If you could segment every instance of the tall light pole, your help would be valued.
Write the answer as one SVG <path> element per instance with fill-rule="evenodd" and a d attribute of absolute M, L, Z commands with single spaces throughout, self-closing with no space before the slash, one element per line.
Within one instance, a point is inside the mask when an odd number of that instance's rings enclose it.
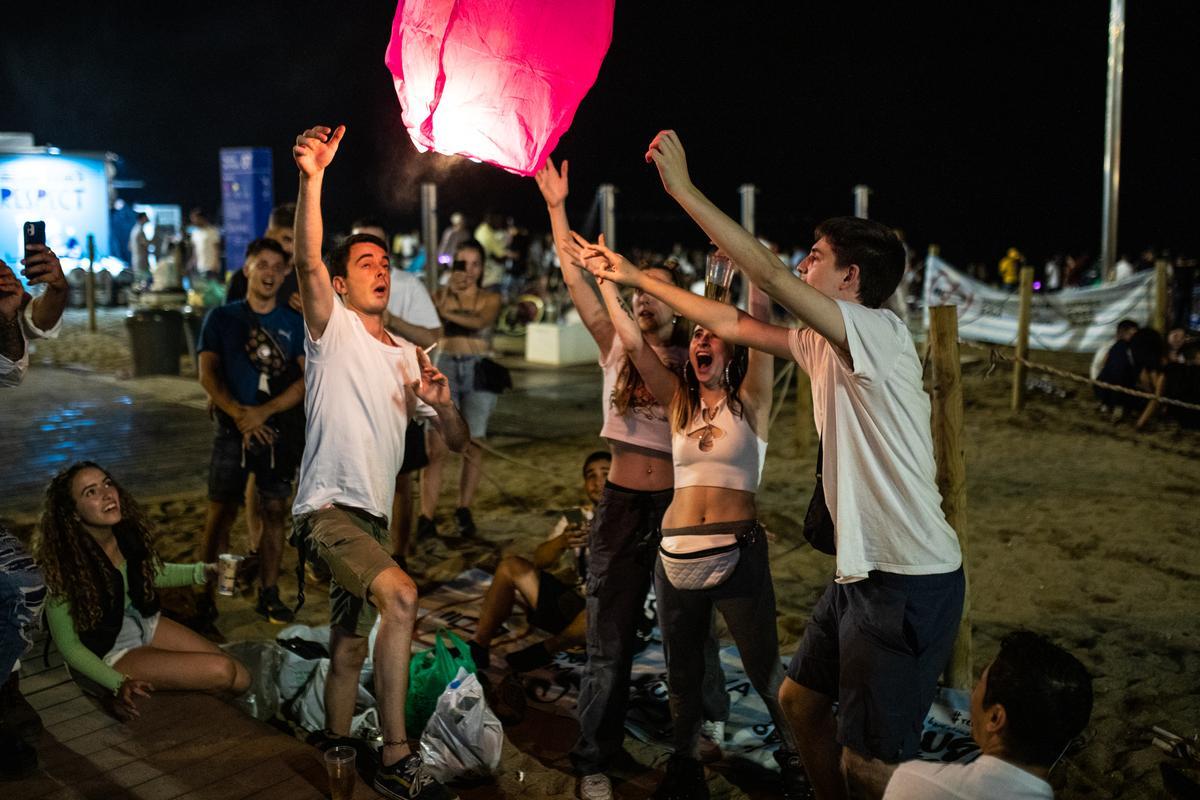
<path fill-rule="evenodd" d="M 607 246 L 615 250 L 617 246 L 615 207 L 615 199 L 616 189 L 614 184 L 600 184 L 598 189 L 601 229 L 605 236 Z"/>
<path fill-rule="evenodd" d="M 1107 81 L 1103 205 L 1101 256 L 1101 272 L 1107 278 L 1111 278 L 1116 258 L 1120 167 L 1121 117 L 1125 24 L 1125 0 L 1111 0 L 1109 27 L 1109 48 L 1107 64 Z"/>
<path fill-rule="evenodd" d="M 871 189 L 866 185 L 860 184 L 853 187 L 854 207 L 854 216 L 865 219 L 869 217 L 868 210 L 869 197 Z"/>
<path fill-rule="evenodd" d="M 437 188 L 436 183 L 426 182 L 421 184 L 420 198 L 423 246 L 425 251 L 425 277 L 427 289 L 431 295 L 437 290 L 440 273 L 438 259 Z"/>

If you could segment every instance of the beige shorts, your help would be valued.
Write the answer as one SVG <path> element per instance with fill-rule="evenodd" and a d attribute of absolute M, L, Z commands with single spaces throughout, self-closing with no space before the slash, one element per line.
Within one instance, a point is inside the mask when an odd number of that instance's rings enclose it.
<path fill-rule="evenodd" d="M 338 507 L 331 507 L 304 515 L 295 521 L 298 536 L 307 538 L 310 554 L 325 561 L 332 575 L 330 587 L 331 624 L 346 632 L 368 636 L 379 614 L 369 598 L 371 584 L 381 572 L 396 565 L 389 554 L 390 536 L 384 520 L 361 510 Z"/>

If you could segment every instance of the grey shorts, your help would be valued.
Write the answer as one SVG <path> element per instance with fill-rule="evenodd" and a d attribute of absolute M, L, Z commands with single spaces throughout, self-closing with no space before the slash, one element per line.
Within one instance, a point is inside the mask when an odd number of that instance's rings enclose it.
<path fill-rule="evenodd" d="M 868 579 L 848 584 L 831 583 L 817 603 L 787 672 L 789 679 L 838 701 L 838 742 L 862 755 L 891 762 L 913 758 L 917 753 L 923 723 L 936 691 L 938 679 L 948 663 L 958 629 L 964 599 L 965 581 L 961 568 L 951 573 L 914 576 L 872 571 Z"/>
<path fill-rule="evenodd" d="M 125 611 L 121 628 L 112 647 L 102 659 L 106 665 L 112 667 L 125 655 L 130 651 L 137 648 L 150 645 L 153 640 L 161 614 L 156 613 L 149 617 L 143 617 L 134 607 L 129 607 Z"/>

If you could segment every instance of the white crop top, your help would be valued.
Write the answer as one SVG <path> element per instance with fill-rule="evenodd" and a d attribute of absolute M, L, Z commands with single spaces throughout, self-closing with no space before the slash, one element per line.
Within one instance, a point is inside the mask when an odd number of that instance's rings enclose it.
<path fill-rule="evenodd" d="M 626 358 L 626 353 L 619 339 L 615 337 L 606 357 L 599 360 L 603 370 L 603 389 L 602 400 L 604 421 L 600 436 L 606 439 L 665 453 L 671 452 L 671 432 L 666 410 L 657 401 L 644 383 L 638 388 L 625 415 L 618 413 L 613 403 L 613 394 L 621 370 Z M 686 359 L 686 351 L 677 347 L 654 347 L 655 352 L 672 369 Z"/>
<path fill-rule="evenodd" d="M 758 491 L 768 443 L 754 433 L 746 416 L 734 416 L 728 406 L 727 400 L 722 400 L 711 416 L 706 405 L 701 401 L 701 409 L 684 431 L 673 432 L 672 449 L 674 468 L 674 484 L 676 489 L 691 486 L 708 486 L 752 492 Z"/>

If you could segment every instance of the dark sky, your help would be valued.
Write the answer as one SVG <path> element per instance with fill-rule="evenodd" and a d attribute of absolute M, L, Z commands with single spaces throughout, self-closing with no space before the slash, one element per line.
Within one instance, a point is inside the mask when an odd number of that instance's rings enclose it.
<path fill-rule="evenodd" d="M 580 225 L 599 182 L 617 184 L 620 244 L 668 248 L 675 239 L 702 246 L 703 239 L 663 193 L 654 170 L 640 159 L 652 135 L 665 126 L 681 132 L 696 184 L 735 215 L 739 183 L 758 184 L 759 233 L 787 244 L 807 241 L 816 220 L 852 211 L 851 186 L 872 186 L 871 215 L 904 229 L 915 247 L 938 241 L 951 262 L 996 261 L 1009 244 L 1040 260 L 1056 250 L 1097 252 L 1099 246 L 1108 7 L 1107 2 L 832 3 L 619 1 L 613 42 L 600 75 L 555 154 L 572 160 L 570 215 Z M 420 179 L 438 178 L 443 225 L 450 211 L 506 210 L 531 227 L 547 226 L 534 182 L 489 167 L 417 154 L 407 139 L 383 58 L 394 8 L 388 3 L 259 2 L 195 4 L 11 3 L 0 31 L 0 130 L 22 130 L 65 149 L 110 150 L 122 155 L 121 176 L 147 183 L 132 199 L 216 207 L 219 200 L 218 147 L 250 145 L 274 147 L 277 200 L 289 199 L 296 189 L 289 143 L 308 124 L 345 122 L 350 131 L 326 184 L 326 212 L 334 227 L 376 211 L 396 225 L 415 225 Z M 1196 197 L 1200 174 L 1196 134 L 1200 126 L 1200 4 L 1180 0 L 1131 0 L 1127 22 L 1120 248 L 1131 251 L 1152 243 L 1195 254 L 1200 247 Z"/>

